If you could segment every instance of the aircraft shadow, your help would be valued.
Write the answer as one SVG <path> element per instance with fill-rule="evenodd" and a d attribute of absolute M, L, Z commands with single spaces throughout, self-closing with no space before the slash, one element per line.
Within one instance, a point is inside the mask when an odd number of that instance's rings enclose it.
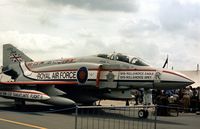
<path fill-rule="evenodd" d="M 114 111 L 109 112 L 103 109 L 79 109 L 78 114 L 79 112 L 79 117 L 86 118 L 90 118 L 105 119 L 120 120 L 142 122 L 155 123 L 155 116 L 149 116 L 148 119 L 144 119 L 138 118 L 137 113 L 137 112 L 130 115 L 130 113 L 129 112 L 117 111 L 116 112 Z M 159 120 L 158 116 L 156 122 L 157 124 L 161 124 L 180 125 L 187 125 L 183 123 L 169 121 Z"/>
<path fill-rule="evenodd" d="M 28 104 L 23 107 L 19 107 L 21 108 L 15 106 L 14 103 L 10 102 L 0 102 L 0 112 L 5 111 L 15 112 L 27 114 L 28 112 L 28 114 L 37 115 L 45 115 L 45 113 L 56 113 L 67 114 L 71 114 L 75 112 L 74 107 L 67 107 L 55 106 L 43 104 Z M 2 105 L 4 106 L 1 106 Z"/>
<path fill-rule="evenodd" d="M 75 116 L 75 111 L 76 113 L 75 107 L 65 107 L 55 106 L 43 104 L 37 104 L 39 103 L 33 104 L 28 104 L 23 108 L 22 109 L 16 108 L 16 107 L 13 103 L 4 101 L 6 102 L 0 102 L 0 112 L 7 111 L 20 113 L 27 114 L 43 116 L 46 114 L 44 113 L 49 113 L 62 114 L 71 115 Z M 128 120 L 135 121 L 140 121 L 144 122 L 153 123 L 155 122 L 155 117 L 150 116 L 152 117 L 145 119 L 138 118 L 137 113 L 133 113 L 135 114 L 132 116 L 129 115 L 131 114 L 122 111 L 108 110 L 100 109 L 96 109 L 90 108 L 92 109 L 78 109 L 78 118 L 92 118 L 105 119 L 121 120 L 125 120 L 130 121 Z M 157 123 L 160 124 L 166 124 L 181 125 L 185 125 L 187 124 L 175 122 L 169 121 L 159 120 L 159 116 L 157 119 Z M 169 115 L 168 117 L 170 117 Z M 4 106 L 1 106 L 2 105 Z"/>

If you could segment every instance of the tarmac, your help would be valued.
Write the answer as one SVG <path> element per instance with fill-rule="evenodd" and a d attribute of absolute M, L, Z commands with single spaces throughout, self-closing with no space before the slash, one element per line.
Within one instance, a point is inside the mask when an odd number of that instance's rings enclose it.
<path fill-rule="evenodd" d="M 0 98 L 0 129 L 74 129 L 75 127 L 75 115 L 74 110 L 70 109 L 71 110 L 66 110 L 61 107 L 57 107 L 43 104 L 39 103 L 35 103 L 31 102 L 27 103 L 27 104 L 26 108 L 22 110 L 17 110 L 19 109 L 15 108 L 13 100 L 6 99 L 2 98 Z M 200 115 L 196 115 L 195 113 L 180 113 L 179 116 L 167 116 L 163 117 L 159 116 L 157 118 L 157 123 L 156 125 L 157 129 L 199 129 L 200 125 Z M 111 104 L 111 101 L 107 103 Z M 112 105 L 116 104 L 117 103 L 113 103 Z M 120 104 L 124 104 L 126 103 L 122 103 Z M 111 129 L 113 129 L 112 126 Z"/>

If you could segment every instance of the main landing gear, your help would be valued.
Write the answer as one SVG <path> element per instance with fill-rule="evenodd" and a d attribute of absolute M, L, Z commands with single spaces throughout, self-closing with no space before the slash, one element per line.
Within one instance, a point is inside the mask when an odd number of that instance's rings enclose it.
<path fill-rule="evenodd" d="M 141 118 L 146 119 L 147 118 L 149 114 L 148 107 L 144 106 L 146 105 L 151 105 L 152 103 L 152 89 L 144 89 L 143 99 L 143 103 L 144 105 L 143 109 L 140 109 L 138 112 L 138 117 Z"/>
<path fill-rule="evenodd" d="M 147 118 L 149 114 L 148 110 L 142 109 L 141 108 L 138 112 L 138 116 L 139 118 L 143 118 L 146 119 Z"/>
<path fill-rule="evenodd" d="M 18 109 L 24 109 L 26 104 L 25 105 L 25 100 L 17 99 L 15 99 L 15 107 Z"/>

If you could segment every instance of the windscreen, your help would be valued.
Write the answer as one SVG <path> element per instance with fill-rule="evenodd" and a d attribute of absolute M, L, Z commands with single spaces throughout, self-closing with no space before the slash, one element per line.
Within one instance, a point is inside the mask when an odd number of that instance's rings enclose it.
<path fill-rule="evenodd" d="M 97 57 L 105 58 L 106 59 L 115 60 L 131 64 L 141 66 L 150 66 L 146 63 L 144 63 L 144 61 L 142 59 L 135 57 L 128 56 L 120 53 L 115 53 L 110 55 L 106 54 L 98 54 Z"/>
<path fill-rule="evenodd" d="M 141 59 L 134 57 L 130 60 L 130 62 L 128 63 L 140 66 L 148 66 L 148 64 L 144 63 Z"/>

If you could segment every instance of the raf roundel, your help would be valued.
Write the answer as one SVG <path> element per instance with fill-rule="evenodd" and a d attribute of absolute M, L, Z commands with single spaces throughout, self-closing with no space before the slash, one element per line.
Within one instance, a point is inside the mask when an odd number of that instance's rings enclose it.
<path fill-rule="evenodd" d="M 78 70 L 77 75 L 77 79 L 79 83 L 83 84 L 87 81 L 88 77 L 88 71 L 86 67 L 82 67 Z"/>

